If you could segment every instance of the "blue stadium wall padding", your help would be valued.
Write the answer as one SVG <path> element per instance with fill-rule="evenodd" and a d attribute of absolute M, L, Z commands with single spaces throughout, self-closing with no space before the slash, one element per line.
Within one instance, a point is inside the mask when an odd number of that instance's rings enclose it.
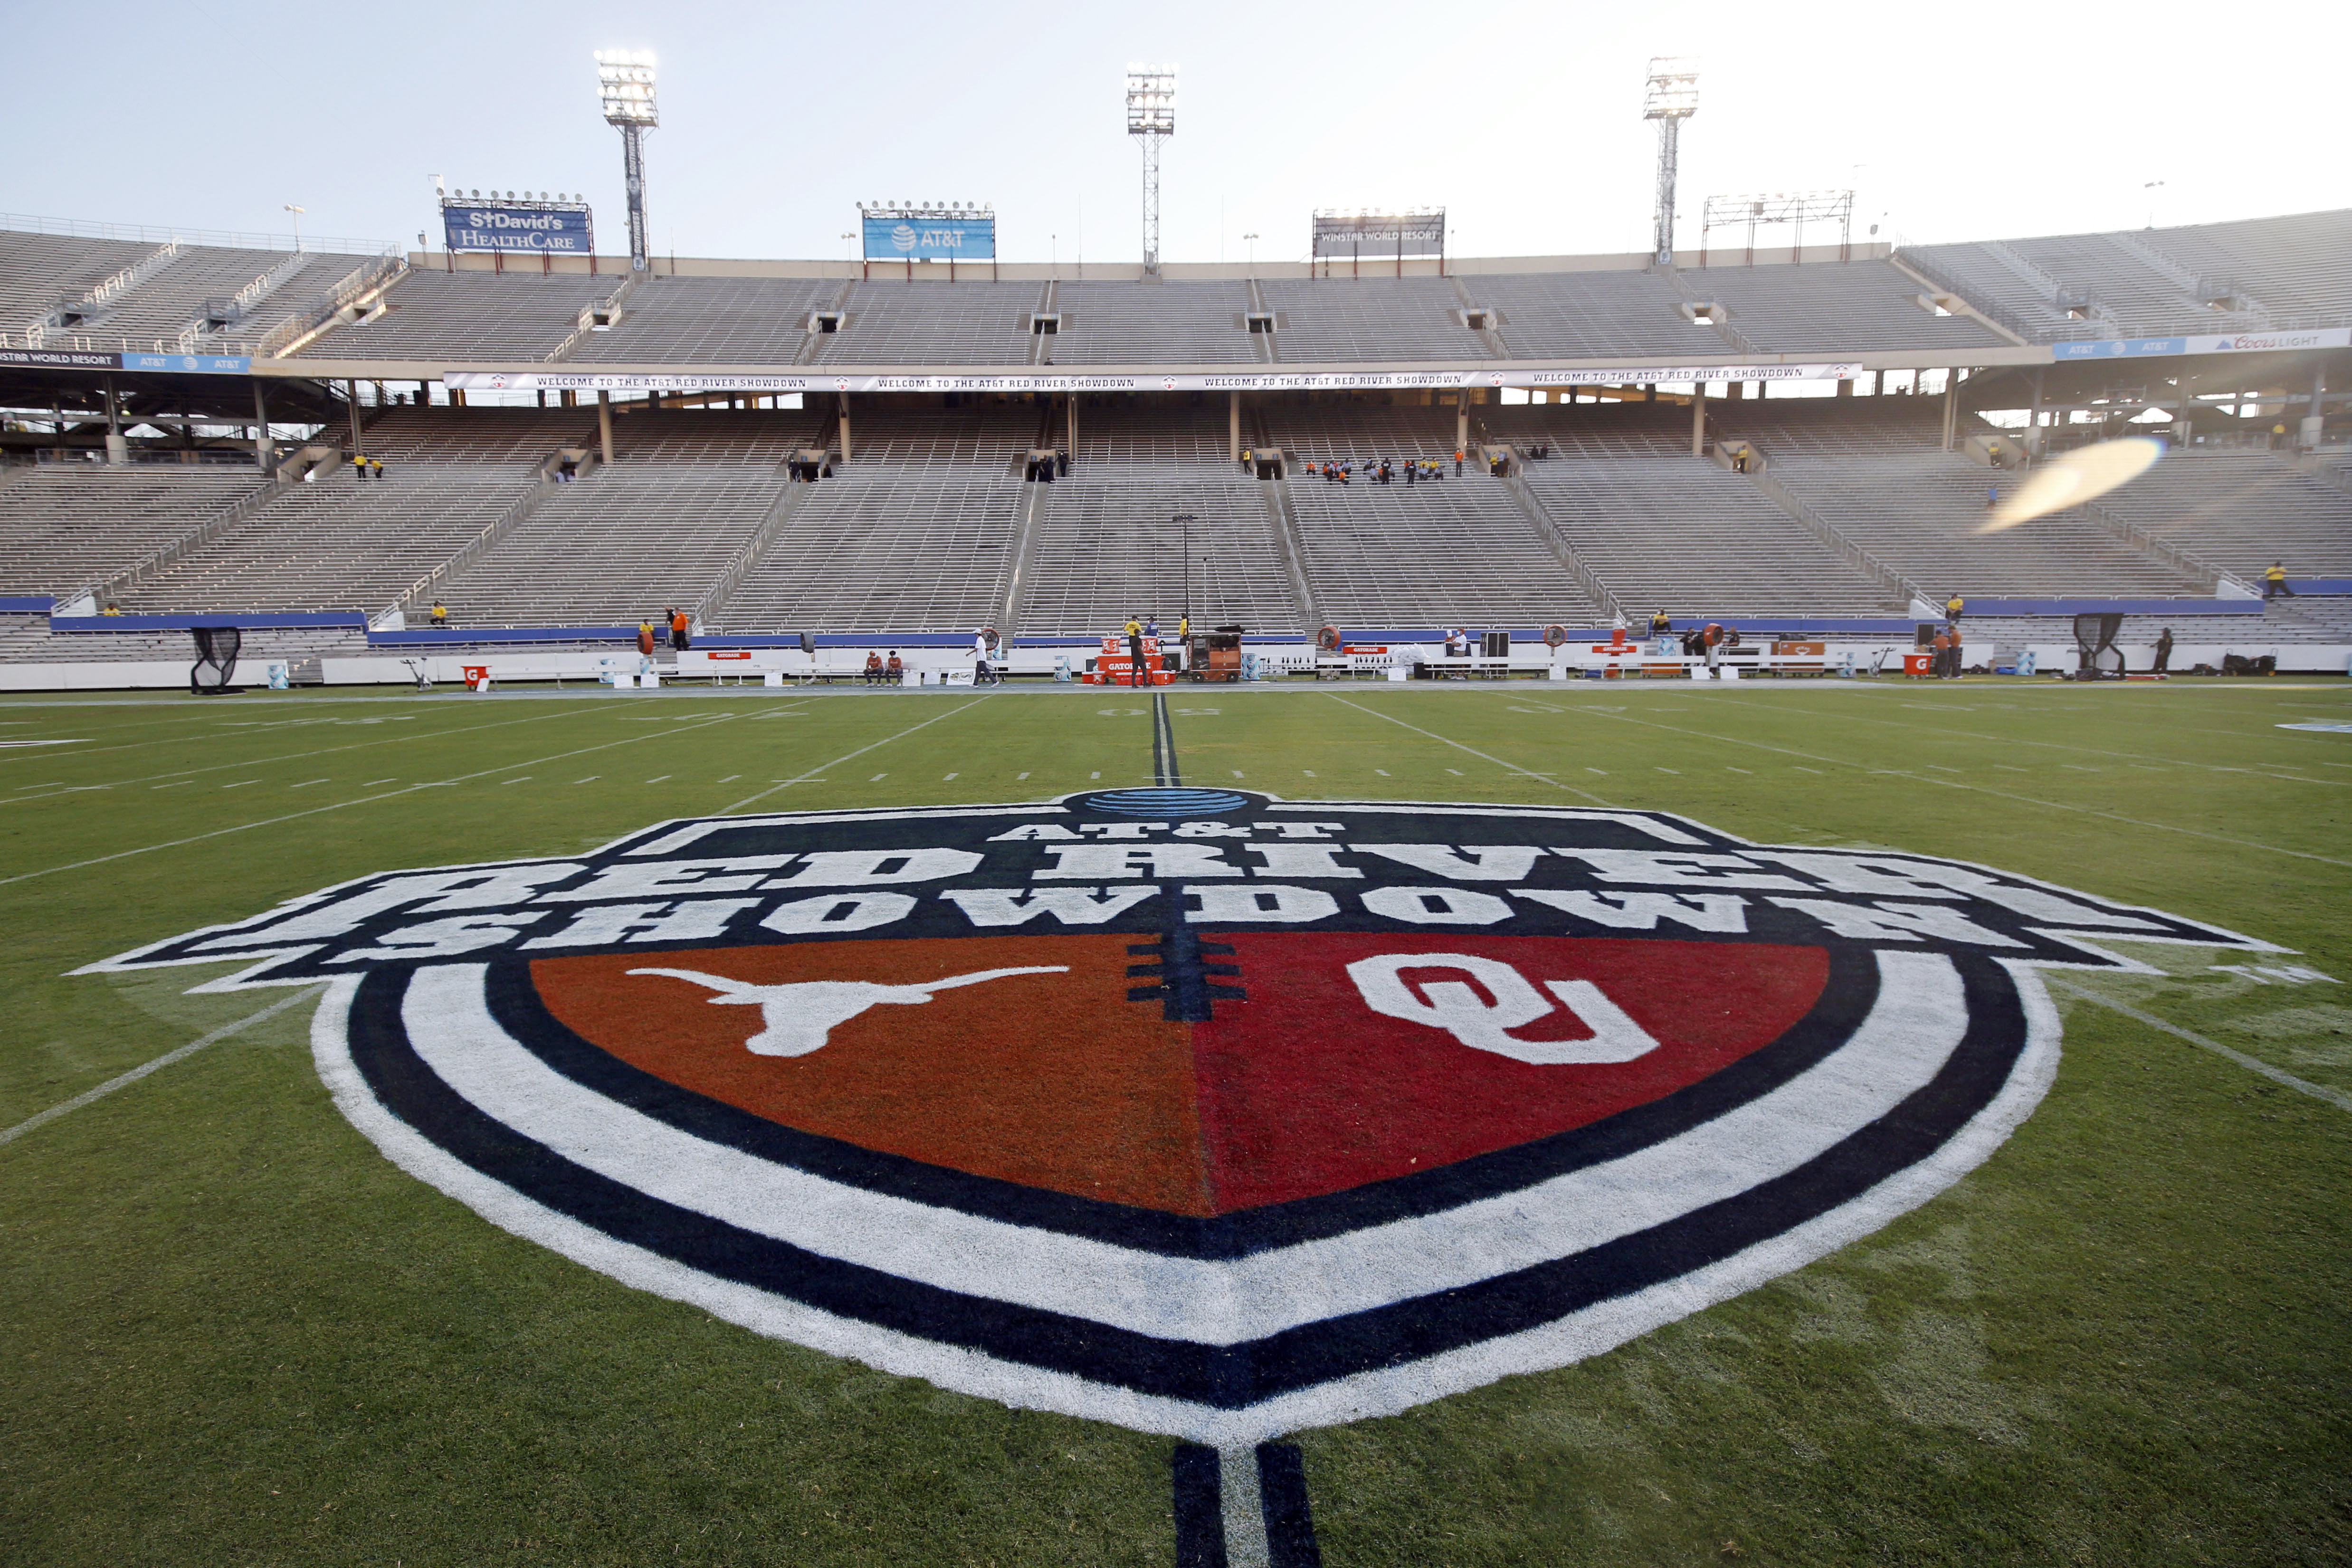
<path fill-rule="evenodd" d="M 53 598 L 47 596 L 0 596 L 0 612 L 47 614 L 53 610 L 55 602 Z"/>
<path fill-rule="evenodd" d="M 49 627 L 53 632 L 148 632 L 188 630 L 198 626 L 247 629 L 346 627 L 365 628 L 366 616 L 353 612 L 286 612 L 235 614 L 218 613 L 127 614 L 112 616 L 52 617 Z"/>
<path fill-rule="evenodd" d="M 611 642 L 634 643 L 638 629 L 632 625 L 538 628 L 432 628 L 394 632 L 369 631 L 367 639 L 371 645 L 415 646 L 499 643 L 538 643 L 560 642 Z M 667 644 L 666 628 L 660 640 Z"/>
<path fill-rule="evenodd" d="M 2298 578 L 2291 577 L 2287 580 L 2291 589 L 2298 595 L 2352 595 L 2352 578 Z"/>
<path fill-rule="evenodd" d="M 1967 600 L 1967 612 L 1971 615 L 2031 616 L 2070 616 L 2080 613 L 2112 613 L 2150 615 L 2260 615 L 2263 608 L 2261 600 L 2230 599 L 2202 600 L 2166 598 L 2144 599 L 2055 598 L 2052 599 L 1971 599 Z"/>

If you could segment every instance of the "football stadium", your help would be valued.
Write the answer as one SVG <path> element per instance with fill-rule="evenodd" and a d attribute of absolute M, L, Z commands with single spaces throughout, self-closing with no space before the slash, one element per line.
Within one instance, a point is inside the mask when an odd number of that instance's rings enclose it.
<path fill-rule="evenodd" d="M 1478 255 L 1441 206 L 1309 207 L 1244 260 L 1161 256 L 1162 152 L 1191 122 L 1172 65 L 1124 72 L 1122 260 L 1052 256 L 987 202 L 859 200 L 842 255 L 727 260 L 659 245 L 665 68 L 639 47 L 562 61 L 625 201 L 436 180 L 415 245 L 0 214 L 0 1207 L 1 1559 L 27 1563 L 1521 1564 L 2341 1562 L 2352 1557 L 2352 206 L 1916 244 L 1882 231 L 1853 191 L 1698 192 L 1680 171 L 1712 68 L 1679 55 L 1622 62 L 1654 197 L 1616 252 Z"/>

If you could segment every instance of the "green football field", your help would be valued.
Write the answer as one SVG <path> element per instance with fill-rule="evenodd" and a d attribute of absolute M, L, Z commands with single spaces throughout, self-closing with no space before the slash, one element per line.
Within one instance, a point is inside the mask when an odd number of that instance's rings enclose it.
<path fill-rule="evenodd" d="M 745 811 L 1033 800 L 1155 779 L 1153 700 L 1134 694 L 1054 686 L 992 692 L 857 689 L 11 698 L 0 709 L 0 1562 L 14 1563 L 1172 1563 L 1170 1438 L 982 1401 L 765 1337 L 611 1280 L 508 1232 L 392 1165 L 336 1111 L 311 1064 L 309 990 L 187 994 L 234 966 L 70 977 L 80 966 L 375 872 L 580 852 L 666 819 Z M 1817 1263 L 1573 1366 L 1496 1382 L 1392 1416 L 1296 1434 L 1326 1564 L 1796 1563 L 2312 1563 L 2352 1559 L 2352 733 L 2280 727 L 2352 719 L 2340 680 L 2076 686 L 2040 681 L 1171 687 L 1163 700 L 1182 779 L 1303 799 L 1595 804 L 1669 811 L 1763 844 L 1892 849 L 1963 860 L 2232 929 L 2291 954 L 2116 944 L 2162 973 L 2056 975 L 2064 1054 L 2048 1098 L 1989 1162 L 1922 1207 Z M 76 1098 L 198 1041 L 197 1049 L 82 1104 Z"/>

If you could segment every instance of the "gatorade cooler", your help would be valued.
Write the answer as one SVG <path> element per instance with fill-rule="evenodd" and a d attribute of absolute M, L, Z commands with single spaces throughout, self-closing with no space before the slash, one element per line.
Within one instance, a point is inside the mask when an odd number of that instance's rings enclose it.
<path fill-rule="evenodd" d="M 465 684 L 468 689 L 477 692 L 488 692 L 491 688 L 491 677 L 487 666 L 476 665 L 462 666 Z"/>
<path fill-rule="evenodd" d="M 1904 673 L 1906 677 L 1927 677 L 1932 674 L 1933 652 L 1906 652 L 1903 656 Z"/>

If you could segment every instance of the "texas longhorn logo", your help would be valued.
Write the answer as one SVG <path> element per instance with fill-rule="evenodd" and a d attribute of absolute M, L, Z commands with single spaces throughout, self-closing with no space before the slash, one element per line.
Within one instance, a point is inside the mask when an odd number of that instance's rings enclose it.
<path fill-rule="evenodd" d="M 1927 1200 L 1989 1155 L 2036 1104 L 2055 1070 L 2059 1030 L 2039 967 L 2137 967 L 2103 943 L 2160 940 L 2277 950 L 2230 932 L 1965 863 L 1901 853 L 1758 846 L 1663 813 L 1507 805 L 1292 802 L 1237 791 L 1173 788 L 1087 792 L 1054 802 L 731 817 L 666 823 L 586 855 L 382 874 L 89 967 L 93 972 L 236 963 L 198 990 L 328 982 L 313 1035 L 319 1069 L 344 1113 L 393 1160 L 499 1225 L 613 1277 L 764 1333 L 973 1395 L 1228 1445 L 1404 1407 L 1512 1374 L 1570 1363 L 1801 1266 Z"/>

